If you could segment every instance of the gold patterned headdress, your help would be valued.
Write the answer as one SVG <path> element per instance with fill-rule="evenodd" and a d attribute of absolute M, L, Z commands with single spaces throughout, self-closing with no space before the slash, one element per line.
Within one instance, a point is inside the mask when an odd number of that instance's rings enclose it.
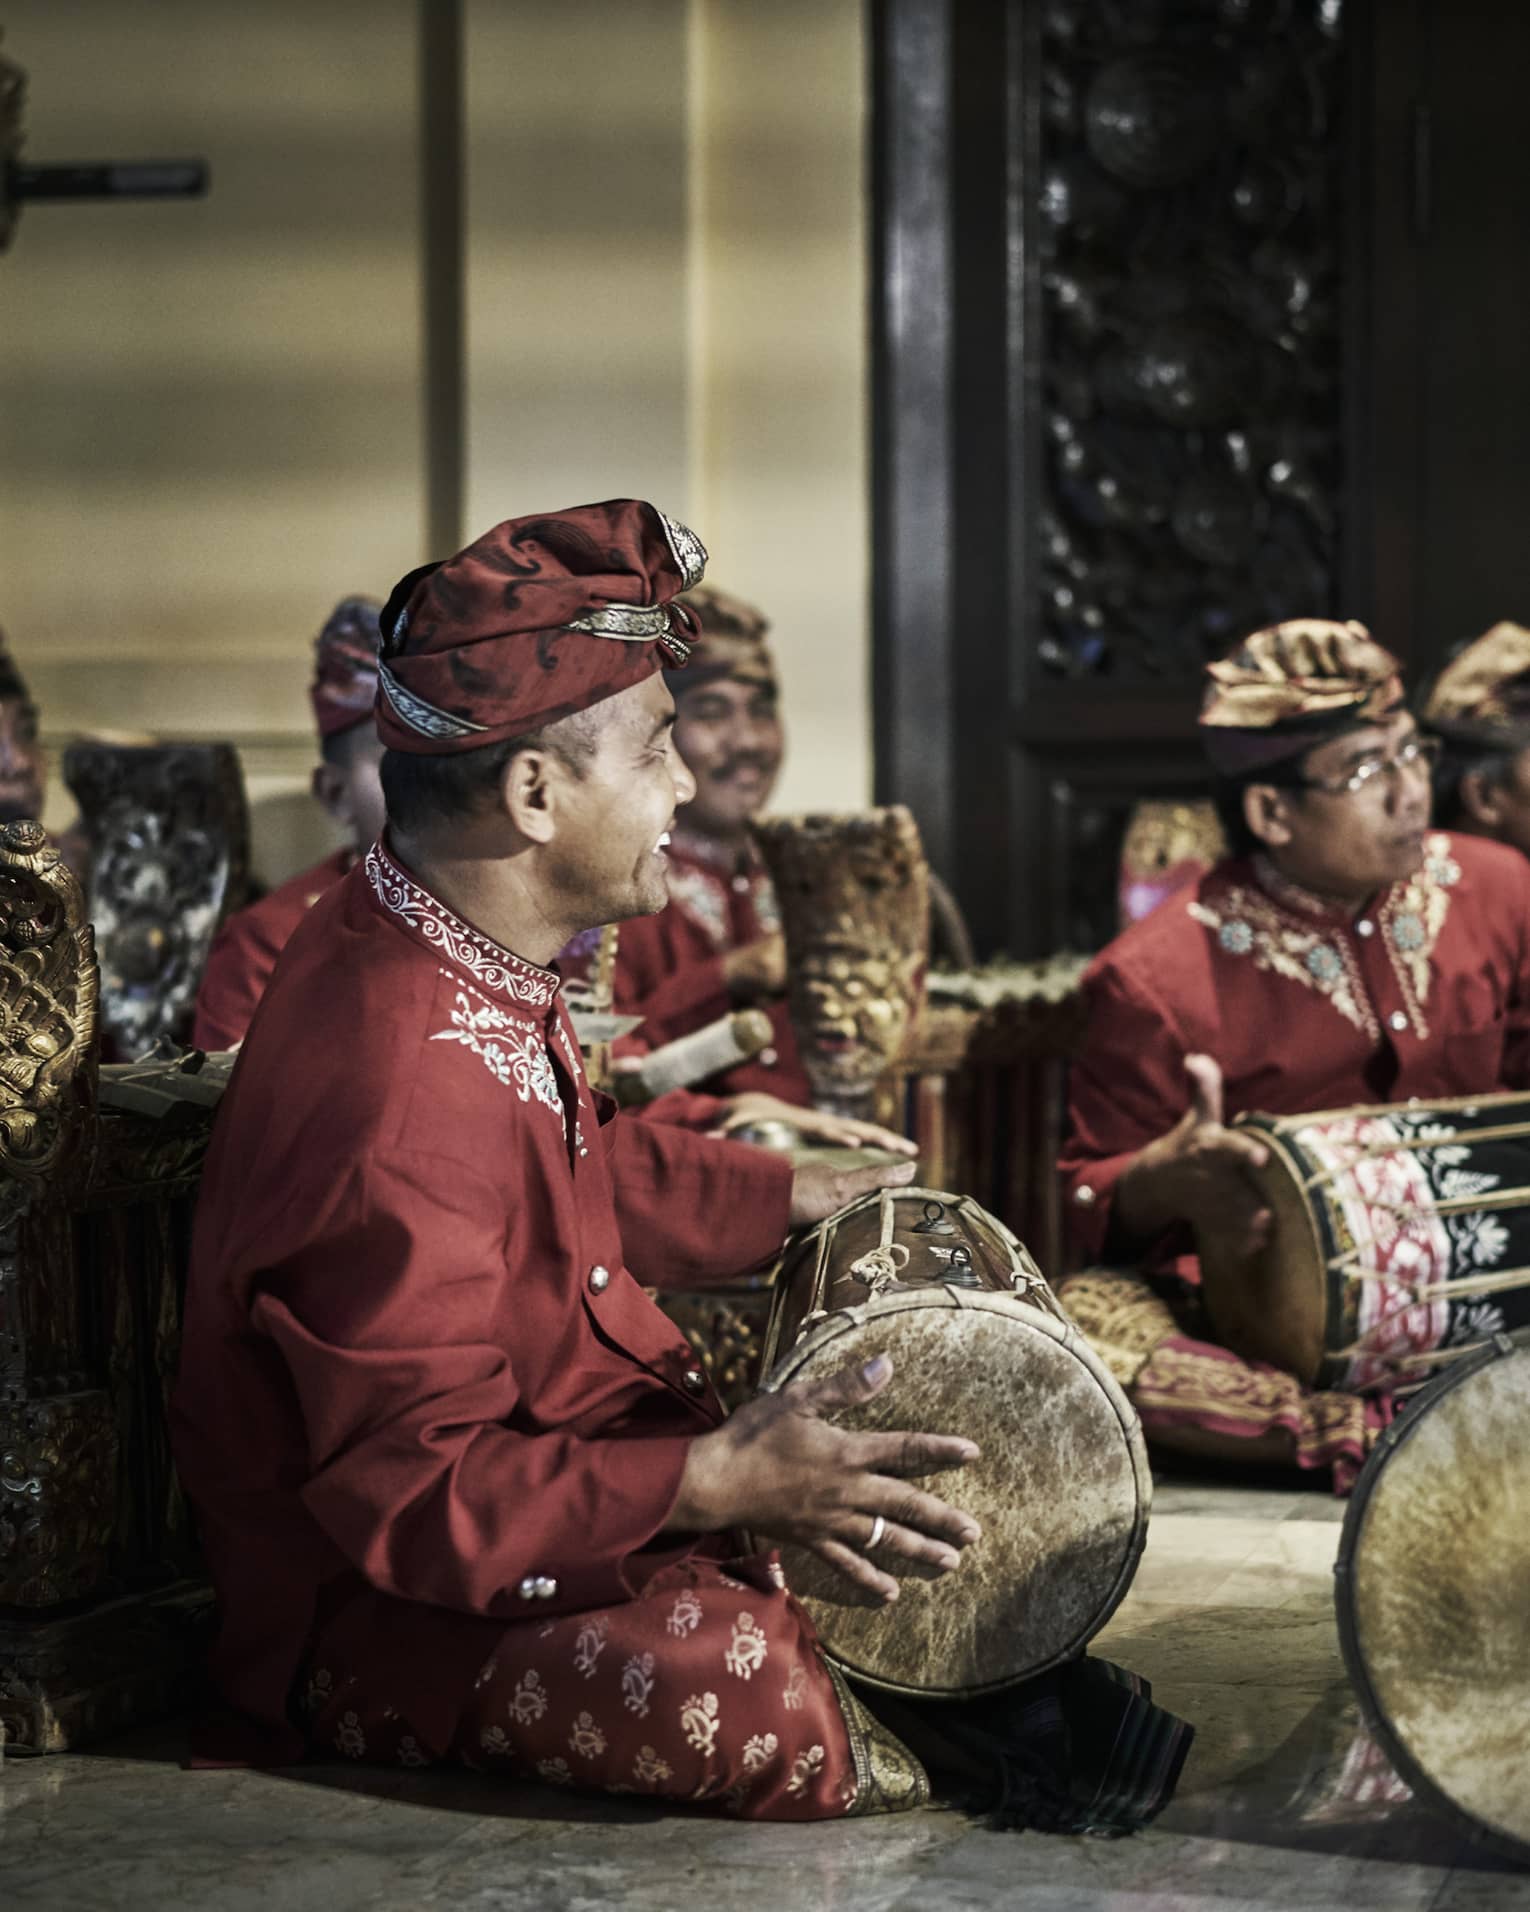
<path fill-rule="evenodd" d="M 1223 659 L 1208 665 L 1208 683 L 1199 722 L 1202 738 L 1214 768 L 1224 775 L 1242 775 L 1296 757 L 1353 724 L 1379 720 L 1394 711 L 1403 699 L 1400 663 L 1357 622 L 1298 618 L 1253 633 Z"/>
<path fill-rule="evenodd" d="M 713 586 L 705 585 L 685 592 L 679 601 L 695 613 L 700 629 L 693 637 L 689 665 L 684 674 L 667 672 L 665 677 L 676 694 L 722 678 L 773 688 L 778 684 L 774 659 L 765 639 L 771 627 L 769 619 L 753 605 Z"/>
<path fill-rule="evenodd" d="M 1503 747 L 1518 748 L 1530 739 L 1530 628 L 1503 620 L 1460 650 L 1440 672 L 1425 700 L 1421 716 L 1422 724 L 1448 738 L 1486 748 Z"/>

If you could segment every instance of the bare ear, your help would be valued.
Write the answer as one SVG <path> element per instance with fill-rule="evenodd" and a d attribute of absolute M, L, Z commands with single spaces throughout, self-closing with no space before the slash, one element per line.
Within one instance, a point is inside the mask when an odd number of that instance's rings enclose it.
<path fill-rule="evenodd" d="M 548 843 L 556 833 L 556 785 L 561 767 L 553 753 L 545 749 L 533 747 L 516 751 L 504 768 L 499 787 L 500 802 L 504 813 L 521 836 L 532 843 Z"/>
<path fill-rule="evenodd" d="M 1502 793 L 1499 785 L 1479 771 L 1469 771 L 1462 775 L 1458 786 L 1460 803 L 1468 826 L 1475 831 L 1496 834 L 1503 825 Z"/>
<path fill-rule="evenodd" d="M 321 760 L 314 768 L 311 781 L 311 792 L 318 804 L 338 823 L 349 826 L 352 820 L 345 777 L 336 765 Z"/>
<path fill-rule="evenodd" d="M 1274 848 L 1285 847 L 1292 839 L 1289 794 L 1278 786 L 1269 784 L 1251 784 L 1243 792 L 1243 817 L 1250 831 L 1261 843 Z"/>

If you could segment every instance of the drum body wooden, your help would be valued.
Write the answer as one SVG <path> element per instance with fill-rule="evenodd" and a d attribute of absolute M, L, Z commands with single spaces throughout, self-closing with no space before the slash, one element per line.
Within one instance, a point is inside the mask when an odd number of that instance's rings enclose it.
<path fill-rule="evenodd" d="M 1405 1782 L 1418 1794 L 1467 1821 L 1474 1835 L 1530 1861 L 1530 1461 L 1530 1333 L 1499 1337 L 1436 1380 L 1405 1408 L 1366 1463 L 1347 1511 L 1336 1572 L 1337 1613 L 1345 1660 L 1369 1724 Z"/>
<path fill-rule="evenodd" d="M 900 1597 L 893 1607 L 865 1599 L 810 1551 L 783 1548 L 788 1582 L 810 1611 L 830 1657 L 849 1674 L 879 1687 L 914 1695 L 957 1697 L 1003 1688 L 1078 1654 L 1109 1617 L 1129 1586 L 1144 1543 L 1152 1487 L 1136 1415 L 1016 1239 L 973 1201 L 927 1190 L 903 1188 L 870 1195 L 820 1226 L 791 1249 L 780 1273 L 766 1349 L 767 1388 L 830 1375 L 885 1351 L 894 1360 L 894 1379 L 875 1399 L 839 1418 L 845 1427 L 958 1434 L 980 1444 L 980 1460 L 930 1479 L 929 1489 L 977 1519 L 983 1531 L 956 1572 L 933 1581 L 900 1572 Z M 898 1556 L 882 1553 L 877 1565 L 899 1574 Z"/>
<path fill-rule="evenodd" d="M 1273 1362 L 1312 1385 L 1362 1391 L 1419 1375 L 1497 1332 L 1530 1325 L 1530 1095 L 1503 1095 L 1420 1104 L 1374 1106 L 1291 1117 L 1247 1116 L 1237 1125 L 1266 1144 L 1270 1161 L 1254 1175 L 1275 1218 L 1271 1245 L 1252 1268 L 1220 1271 L 1211 1255 L 1203 1258 L 1206 1305 L 1216 1334 L 1241 1355 Z"/>

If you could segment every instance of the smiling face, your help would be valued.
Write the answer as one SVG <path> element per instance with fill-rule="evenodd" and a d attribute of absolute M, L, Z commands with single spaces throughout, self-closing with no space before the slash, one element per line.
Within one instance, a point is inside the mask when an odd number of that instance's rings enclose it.
<path fill-rule="evenodd" d="M 1253 784 L 1245 794 L 1245 814 L 1251 829 L 1263 842 L 1283 876 L 1315 894 L 1358 906 L 1379 890 L 1412 875 L 1421 865 L 1433 798 L 1428 762 L 1423 758 L 1408 766 L 1395 761 L 1418 732 L 1412 715 L 1401 713 L 1390 718 L 1360 725 L 1308 752 L 1297 766 L 1303 785 Z M 1376 762 L 1390 763 L 1352 791 L 1341 786 L 1360 769 Z"/>
<path fill-rule="evenodd" d="M 586 755 L 557 778 L 555 830 L 547 845 L 544 875 L 571 915 L 584 928 L 657 912 L 668 902 L 666 844 L 677 808 L 690 800 L 696 785 L 674 745 L 674 701 L 657 673 L 593 708 L 582 721 L 591 744 Z"/>
<path fill-rule="evenodd" d="M 44 791 L 44 760 L 38 732 L 38 714 L 35 706 L 25 696 L 0 696 L 0 822 L 40 817 Z"/>
<path fill-rule="evenodd" d="M 767 804 L 780 770 L 784 743 L 777 686 L 769 678 L 724 676 L 690 687 L 680 681 L 675 730 L 676 746 L 695 779 L 696 794 L 685 810 L 685 823 L 702 834 L 727 839 L 741 837 L 748 824 Z"/>

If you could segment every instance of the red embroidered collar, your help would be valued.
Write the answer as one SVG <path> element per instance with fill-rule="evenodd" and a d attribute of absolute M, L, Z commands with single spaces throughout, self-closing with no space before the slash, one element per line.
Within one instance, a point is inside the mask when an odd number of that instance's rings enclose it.
<path fill-rule="evenodd" d="M 562 984 L 557 974 L 525 961 L 464 922 L 415 881 L 378 842 L 366 853 L 365 870 L 380 905 L 430 948 L 466 973 L 486 993 L 500 996 L 524 1010 L 545 1010 L 554 1003 Z"/>

